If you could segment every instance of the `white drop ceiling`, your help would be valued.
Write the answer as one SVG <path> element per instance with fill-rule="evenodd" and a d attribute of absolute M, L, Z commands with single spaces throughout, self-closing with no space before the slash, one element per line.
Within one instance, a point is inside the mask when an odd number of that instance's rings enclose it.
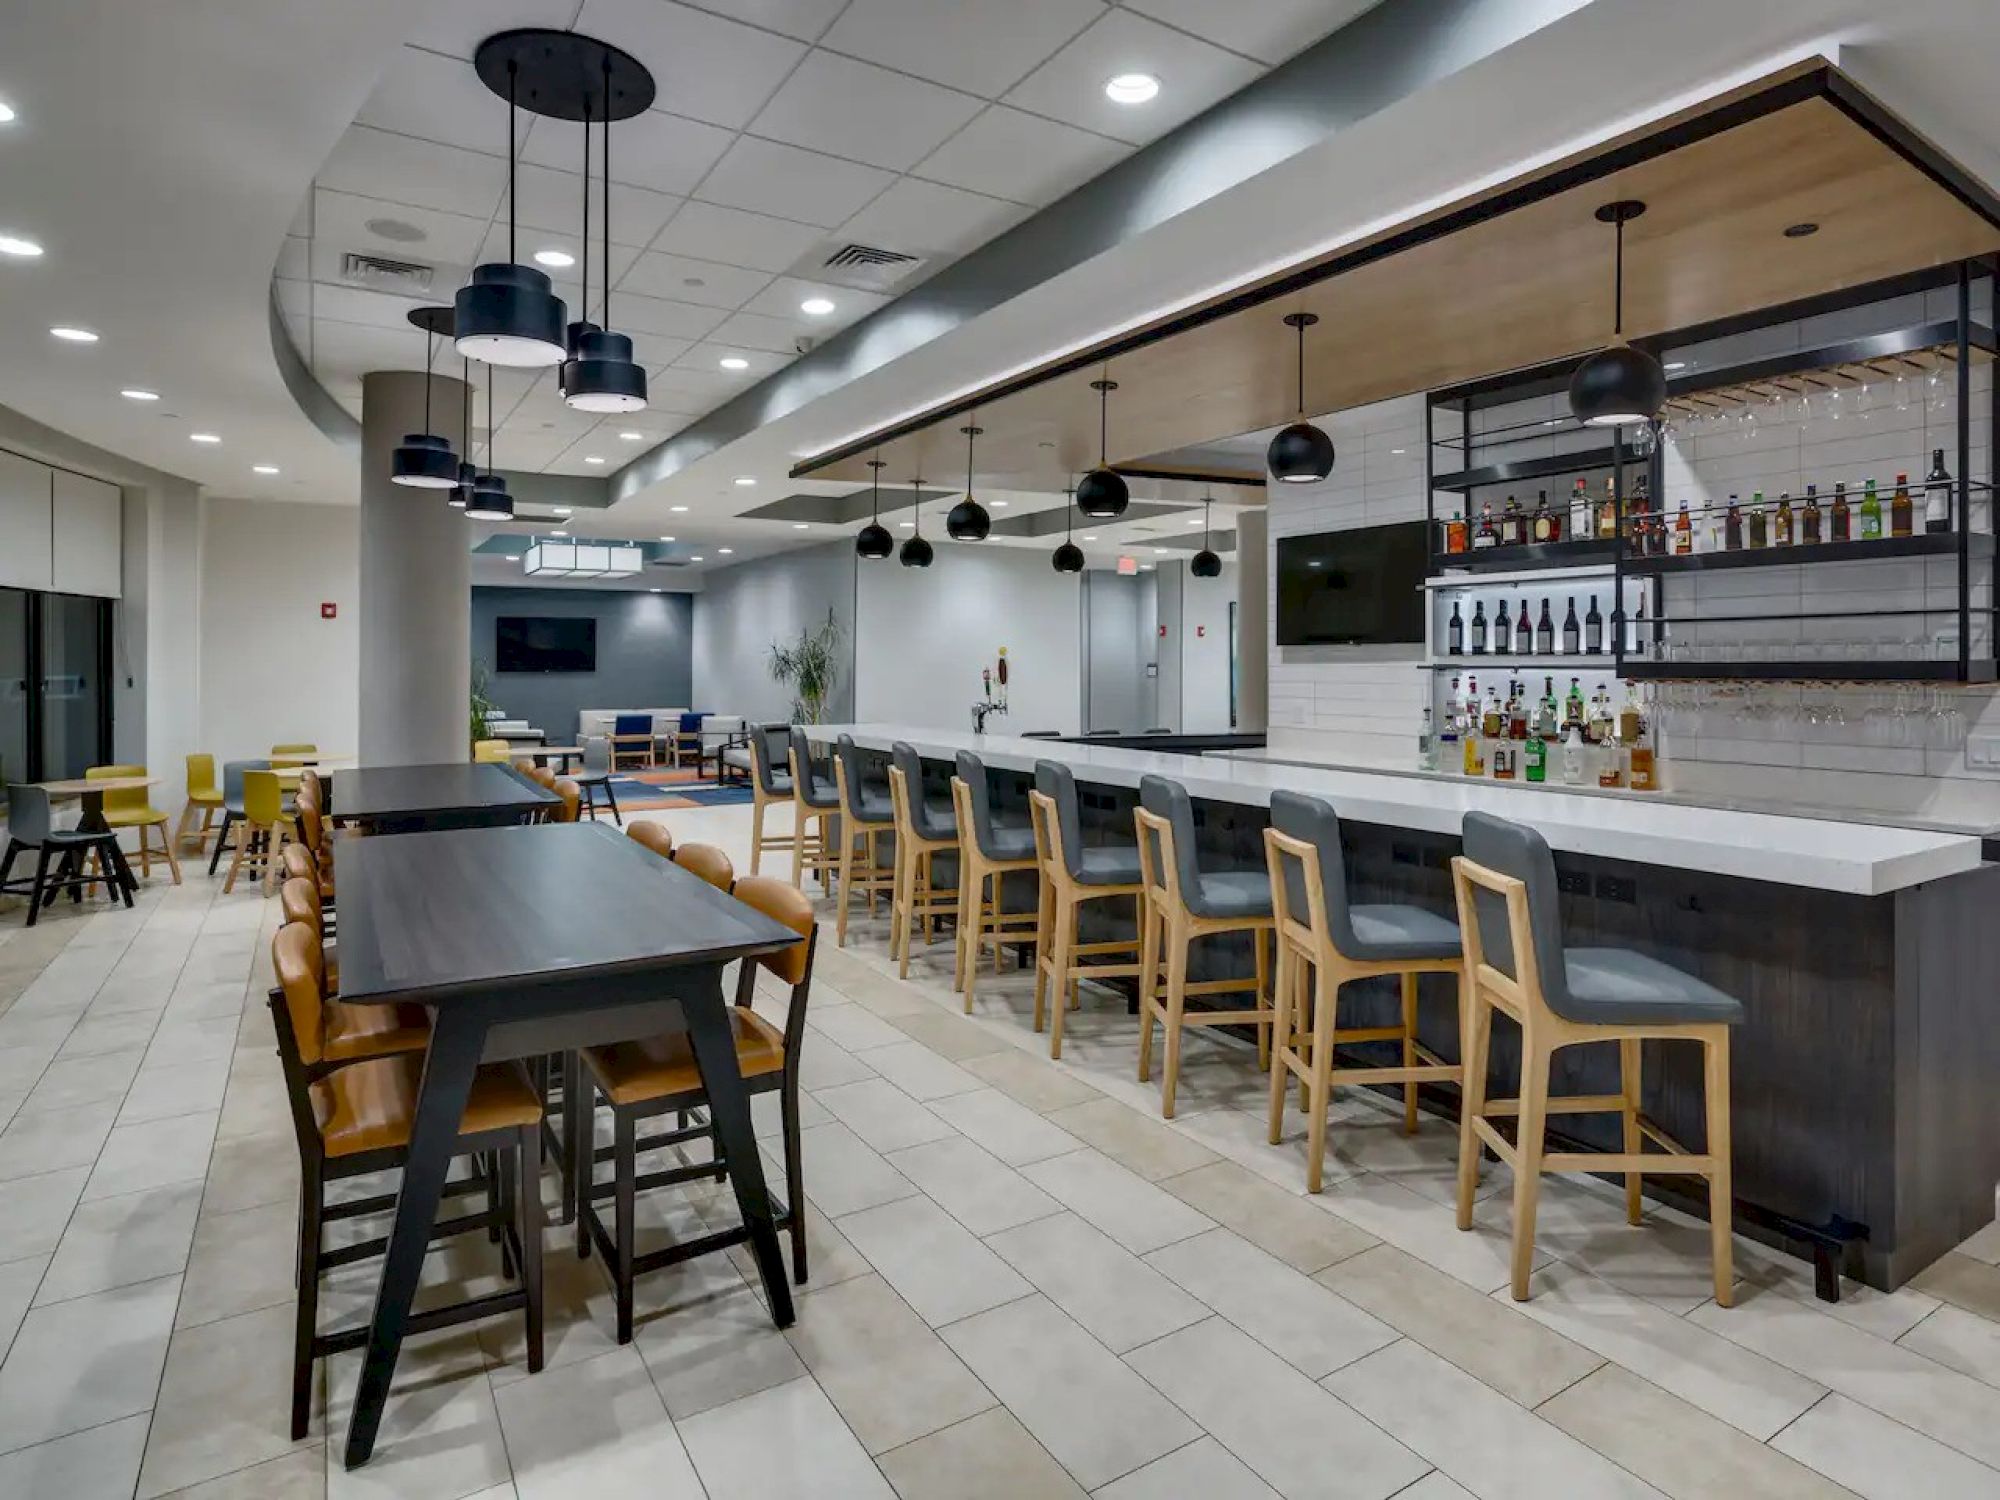
<path fill-rule="evenodd" d="M 498 375 L 494 461 L 510 469 L 602 475 L 636 455 L 627 431 L 656 443 L 797 357 L 802 345 L 845 327 L 1353 18 L 1377 0 L 740 0 L 689 5 L 661 0 L 437 0 L 399 51 L 317 175 L 276 264 L 278 302 L 296 343 L 327 391 L 357 414 L 365 371 L 418 364 L 423 336 L 405 322 L 409 307 L 448 300 L 474 263 L 507 258 L 506 109 L 476 78 L 469 59 L 484 36 L 517 25 L 573 27 L 625 47 L 655 72 L 657 107 L 612 129 L 611 326 L 632 335 L 652 388 L 647 412 L 597 421 L 562 406 L 551 373 Z M 579 254 L 581 127 L 524 116 L 518 184 L 518 257 L 546 248 Z M 850 241 L 921 257 L 911 274 L 879 291 L 807 272 Z M 354 251 L 432 266 L 430 293 L 407 297 L 344 282 L 340 262 Z M 1105 79 L 1132 70 L 1160 77 L 1160 97 L 1129 109 L 1104 98 Z M 573 314 L 581 298 L 580 266 L 552 273 Z M 808 317 L 798 304 L 816 294 L 836 303 L 832 316 Z M 593 213 L 591 305 L 603 296 Z M 483 392 L 475 411 L 475 447 L 486 424 Z M 436 368 L 456 374 L 458 360 L 442 349 Z"/>

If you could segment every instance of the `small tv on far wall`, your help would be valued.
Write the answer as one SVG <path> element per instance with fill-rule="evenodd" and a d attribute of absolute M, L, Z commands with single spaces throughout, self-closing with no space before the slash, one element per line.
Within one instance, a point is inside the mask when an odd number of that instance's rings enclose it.
<path fill-rule="evenodd" d="M 496 622 L 496 670 L 503 673 L 590 673 L 596 669 L 596 619 L 586 618 L 499 616 Z"/>
<path fill-rule="evenodd" d="M 1427 528 L 1423 521 L 1411 522 L 1279 538 L 1276 545 L 1276 640 L 1279 645 L 1422 643 L 1424 636 L 1424 596 L 1421 592 L 1427 569 Z"/>

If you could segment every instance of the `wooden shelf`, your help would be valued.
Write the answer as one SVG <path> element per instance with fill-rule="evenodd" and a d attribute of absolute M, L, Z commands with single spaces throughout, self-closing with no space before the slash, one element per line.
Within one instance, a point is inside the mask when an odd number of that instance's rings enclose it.
<path fill-rule="evenodd" d="M 1957 532 L 1882 538 L 1870 541 L 1833 542 L 1652 557 L 1626 557 L 1621 564 L 1628 575 L 1644 576 L 1756 567 L 1801 566 L 1826 563 L 1958 554 L 1959 538 Z M 1994 554 L 1994 538 L 1991 533 L 1975 532 L 1968 537 L 1971 557 L 1988 558 Z"/>
<path fill-rule="evenodd" d="M 1479 467 L 1432 477 L 1431 486 L 1434 490 L 1466 492 L 1479 487 L 1510 483 L 1524 483 L 1532 479 L 1572 474 L 1610 468 L 1619 460 L 1620 450 L 1613 445 Z M 1638 463 L 1637 453 L 1628 447 L 1624 452 L 1625 462 Z"/>
<path fill-rule="evenodd" d="M 1527 573 L 1543 569 L 1572 569 L 1598 563 L 1609 564 L 1616 558 L 1618 540 L 1592 538 L 1587 540 L 1510 545 L 1460 553 L 1439 553 L 1432 556 L 1433 576 L 1447 570 L 1478 574 L 1498 572 Z"/>

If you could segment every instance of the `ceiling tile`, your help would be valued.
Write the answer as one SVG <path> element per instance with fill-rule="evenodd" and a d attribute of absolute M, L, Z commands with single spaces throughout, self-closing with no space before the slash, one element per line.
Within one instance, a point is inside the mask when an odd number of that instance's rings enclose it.
<path fill-rule="evenodd" d="M 724 376 L 720 371 L 674 366 L 649 372 L 649 383 L 659 391 L 661 407 L 670 411 L 685 408 L 694 411 L 708 411 L 743 387 L 739 379 Z"/>
<path fill-rule="evenodd" d="M 615 124 L 612 130 L 612 176 L 615 183 L 631 184 L 675 195 L 688 194 L 728 147 L 733 133 L 720 127 L 654 110 Z M 528 132 L 521 159 L 571 172 L 581 171 L 583 148 L 580 124 L 538 118 Z M 591 145 L 593 182 L 602 182 L 602 130 L 593 127 Z"/>
<path fill-rule="evenodd" d="M 989 98 L 999 96 L 1105 12 L 1103 0 L 959 0 L 947 5 L 932 0 L 854 0 L 820 43 L 835 50 Z"/>
<path fill-rule="evenodd" d="M 786 277 L 777 279 L 744 306 L 744 312 L 786 321 L 795 332 L 819 337 L 858 320 L 888 303 L 889 297 L 830 284 Z M 822 316 L 803 314 L 799 304 L 813 296 L 823 296 L 835 302 L 835 312 Z M 752 347 L 772 347 L 763 342 Z"/>
<path fill-rule="evenodd" d="M 1157 138 L 1253 80 L 1263 71 L 1257 64 L 1121 8 L 1108 13 L 1005 96 L 1005 101 L 1046 116 L 1138 144 Z M 1160 79 L 1161 92 L 1145 105 L 1117 105 L 1104 95 L 1106 80 L 1125 72 L 1146 72 Z"/>
<path fill-rule="evenodd" d="M 582 215 L 582 179 L 580 174 L 526 163 L 517 169 L 520 223 L 526 227 L 576 236 Z M 650 190 L 614 182 L 612 189 L 610 237 L 614 245 L 646 246 L 682 200 Z M 592 187 L 592 234 L 601 227 L 600 187 Z M 498 221 L 505 228 L 505 202 L 500 203 Z"/>
<path fill-rule="evenodd" d="M 1381 0 L 1123 0 L 1129 8 L 1271 65 L 1282 61 L 1379 4 Z"/>
<path fill-rule="evenodd" d="M 786 81 L 750 127 L 760 136 L 817 149 L 899 171 L 909 168 L 971 118 L 982 106 L 973 96 L 816 49 Z"/>
<path fill-rule="evenodd" d="M 909 178 L 899 180 L 841 228 L 842 236 L 867 244 L 913 253 L 958 253 L 982 244 L 1032 211 L 1020 205 L 955 188 Z"/>
<path fill-rule="evenodd" d="M 311 311 L 314 318 L 386 329 L 401 334 L 407 343 L 406 357 L 411 368 L 421 368 L 425 335 L 408 321 L 408 313 L 417 307 L 431 305 L 429 299 L 409 298 L 357 287 L 321 284 L 313 288 Z"/>
<path fill-rule="evenodd" d="M 629 293 L 619 293 L 614 296 L 613 310 L 619 330 L 629 333 L 642 333 L 692 341 L 705 336 L 722 322 L 726 315 L 723 310 Z"/>
<path fill-rule="evenodd" d="M 357 125 L 349 126 L 315 178 L 322 187 L 487 219 L 503 196 L 506 174 L 504 159 Z"/>
<path fill-rule="evenodd" d="M 416 25 L 406 40 L 412 45 L 444 52 L 469 61 L 479 41 L 504 30 L 535 26 L 566 28 L 572 24 L 581 0 L 428 0 L 412 9 Z"/>
<path fill-rule="evenodd" d="M 890 172 L 787 145 L 746 136 L 739 138 L 716 166 L 697 194 L 701 200 L 831 227 L 848 220 L 894 179 Z"/>
<path fill-rule="evenodd" d="M 730 316 L 714 330 L 714 341 L 748 349 L 787 354 L 798 353 L 798 341 L 803 331 L 792 321 L 740 311 Z"/>
<path fill-rule="evenodd" d="M 397 50 L 356 119 L 361 123 L 406 135 L 436 141 L 505 158 L 508 138 L 508 111 L 504 100 L 486 88 L 467 61 L 406 45 Z"/>
<path fill-rule="evenodd" d="M 771 282 L 770 273 L 676 255 L 648 252 L 640 256 L 617 286 L 648 295 L 728 309 L 737 309 Z"/>
<path fill-rule="evenodd" d="M 653 249 L 773 272 L 789 269 L 823 237 L 818 227 L 693 200 L 686 202 L 653 242 Z"/>
<path fill-rule="evenodd" d="M 356 377 L 380 369 L 422 370 L 423 355 L 413 329 L 397 330 L 376 326 L 316 319 L 310 330 L 309 346 L 300 350 L 317 376 Z"/>
<path fill-rule="evenodd" d="M 747 385 L 775 372 L 791 362 L 794 355 L 788 352 L 775 352 L 708 340 L 692 346 L 675 361 L 675 368 L 707 375 L 724 384 Z M 719 362 L 724 357 L 744 359 L 748 367 L 741 371 L 725 371 Z"/>
<path fill-rule="evenodd" d="M 524 263 L 542 270 L 556 283 L 557 293 L 574 302 L 581 290 L 582 266 L 558 269 L 542 266 L 532 259 L 535 252 L 544 249 L 559 249 L 574 256 L 582 253 L 579 238 L 574 234 L 524 228 L 517 238 L 518 251 Z M 489 228 L 479 250 L 478 263 L 505 262 L 508 252 L 508 227 L 503 219 Z M 629 246 L 613 243 L 610 254 L 610 273 L 614 287 L 641 252 Z M 594 304 L 601 293 L 603 254 L 602 246 L 593 237 L 589 250 L 589 276 Z"/>
<path fill-rule="evenodd" d="M 1105 137 L 998 104 L 985 111 L 913 170 L 918 176 L 989 195 L 1037 205 L 1049 203 L 1129 155 L 1130 147 Z"/>
<path fill-rule="evenodd" d="M 653 71 L 658 87 L 657 106 L 673 113 L 733 128 L 744 127 L 806 52 L 803 43 L 667 0 L 585 0 L 576 28 L 626 49 Z"/>
<path fill-rule="evenodd" d="M 323 187 L 315 192 L 311 225 L 314 242 L 343 251 L 360 250 L 397 258 L 455 265 L 471 264 L 488 227 L 489 217 L 456 214 L 334 191 Z"/>
<path fill-rule="evenodd" d="M 808 41 L 817 40 L 848 0 L 690 0 L 699 9 L 707 10 Z"/>
<path fill-rule="evenodd" d="M 571 436 L 539 433 L 524 434 L 514 431 L 511 425 L 503 423 L 494 450 L 498 465 L 503 470 L 540 471 L 557 457 L 571 442 Z"/>

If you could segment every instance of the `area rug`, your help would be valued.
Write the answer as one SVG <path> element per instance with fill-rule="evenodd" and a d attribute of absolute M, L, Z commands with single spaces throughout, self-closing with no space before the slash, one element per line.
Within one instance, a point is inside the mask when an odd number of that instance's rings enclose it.
<path fill-rule="evenodd" d="M 748 785 L 737 781 L 723 786 L 710 774 L 687 767 L 650 770 L 623 769 L 613 775 L 611 789 L 622 811 L 645 811 L 687 807 L 739 805 L 752 802 L 752 793 Z"/>

